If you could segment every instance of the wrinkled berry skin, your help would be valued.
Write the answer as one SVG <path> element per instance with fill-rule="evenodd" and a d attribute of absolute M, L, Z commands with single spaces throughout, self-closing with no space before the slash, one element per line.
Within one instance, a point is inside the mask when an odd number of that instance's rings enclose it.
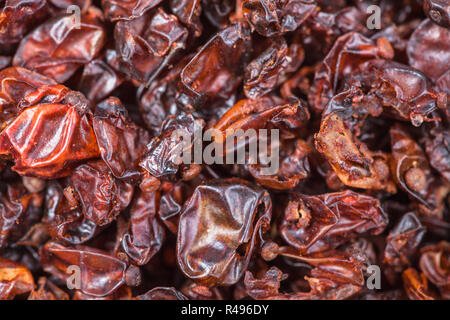
<path fill-rule="evenodd" d="M 0 2 L 0 300 L 450 300 L 450 0 L 4 0 Z M 374 6 L 381 9 L 380 26 L 377 17 Z"/>

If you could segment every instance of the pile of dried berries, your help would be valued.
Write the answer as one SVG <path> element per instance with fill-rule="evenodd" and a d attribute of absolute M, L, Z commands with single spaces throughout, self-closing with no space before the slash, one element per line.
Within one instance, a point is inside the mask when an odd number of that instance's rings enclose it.
<path fill-rule="evenodd" d="M 450 24 L 449 0 L 36 0 L 5 0 L 0 2 L 0 299 L 446 299 L 450 299 Z M 180 128 L 193 135 L 199 122 L 203 131 L 213 127 L 225 137 L 235 129 L 279 130 L 280 164 L 277 172 L 267 175 L 263 163 L 230 164 L 180 163 L 174 150 L 195 148 L 172 135 Z M 381 30 L 367 27 L 374 4 L 381 10 Z M 223 157 L 235 152 L 235 148 L 223 148 Z"/>

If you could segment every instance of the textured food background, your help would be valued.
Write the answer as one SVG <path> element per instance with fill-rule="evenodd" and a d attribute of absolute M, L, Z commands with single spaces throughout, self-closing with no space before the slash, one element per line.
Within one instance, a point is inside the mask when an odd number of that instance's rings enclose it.
<path fill-rule="evenodd" d="M 38 0 L 8 0 L 0 2 L 0 299 L 108 299 L 299 299 L 450 299 L 450 1 L 444 0 Z M 279 169 L 269 175 L 261 162 L 240 164 L 178 162 L 177 149 L 207 151 L 208 142 L 194 144 L 192 137 L 214 128 L 216 141 L 229 139 L 236 130 L 266 130 L 279 133 Z M 226 147 L 215 155 L 222 160 L 237 150 Z M 276 145 L 275 137 L 263 142 L 262 133 L 254 139 L 260 144 Z M 192 140 L 186 144 L 174 135 L 181 130 Z"/>

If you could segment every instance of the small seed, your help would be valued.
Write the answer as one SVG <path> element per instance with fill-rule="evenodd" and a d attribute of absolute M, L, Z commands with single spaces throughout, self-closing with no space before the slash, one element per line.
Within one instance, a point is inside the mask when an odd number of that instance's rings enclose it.
<path fill-rule="evenodd" d="M 275 259 L 278 255 L 279 246 L 274 242 L 270 241 L 264 244 L 261 250 L 261 257 L 266 261 L 271 261 Z"/>
<path fill-rule="evenodd" d="M 416 192 L 420 192 L 422 190 L 426 187 L 426 178 L 424 173 L 421 169 L 417 168 L 411 168 L 406 172 L 405 177 L 405 181 L 407 186 L 412 190 Z"/>

